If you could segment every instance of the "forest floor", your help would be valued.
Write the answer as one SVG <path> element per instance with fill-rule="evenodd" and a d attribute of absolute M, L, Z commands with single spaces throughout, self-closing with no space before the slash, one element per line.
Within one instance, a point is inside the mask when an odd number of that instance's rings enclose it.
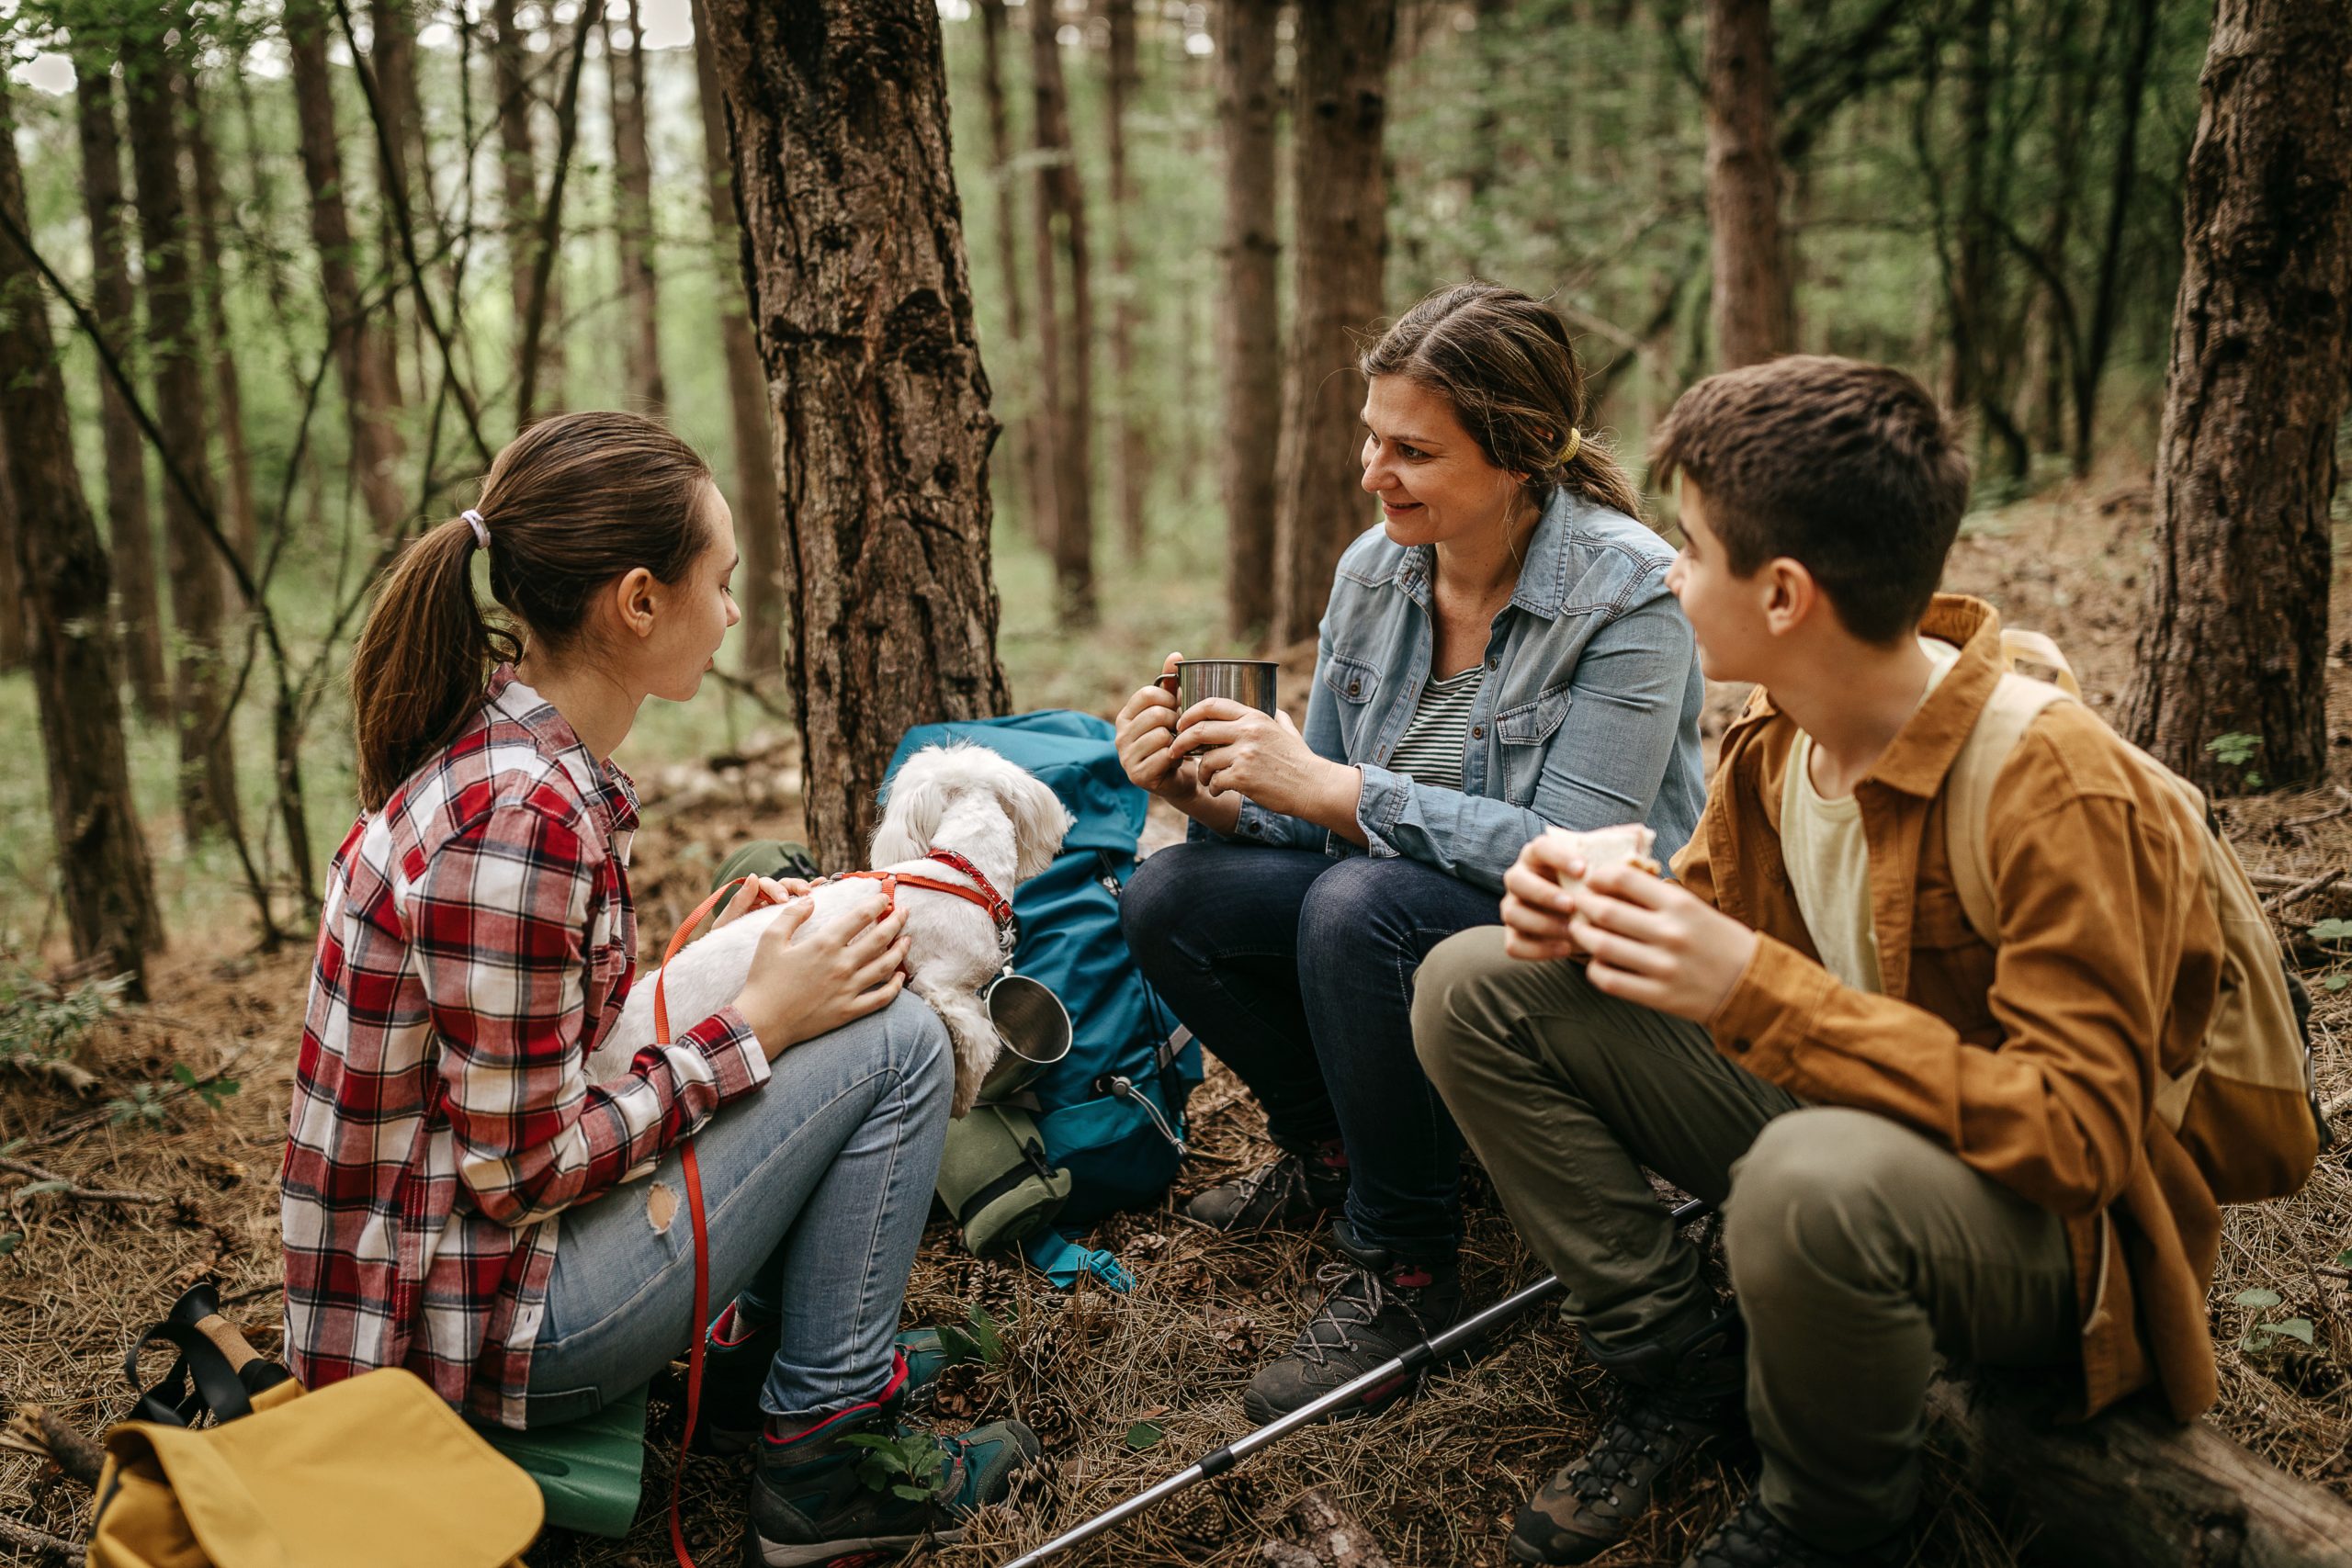
<path fill-rule="evenodd" d="M 17 1191 L 23 1241 L 0 1262 L 0 1398 L 42 1402 L 94 1430 L 124 1408 L 123 1348 L 189 1280 L 213 1275 L 256 1346 L 277 1348 L 277 1168 L 307 976 L 306 952 L 248 955 L 186 935 L 154 972 L 154 1004 L 109 1020 L 78 1057 L 105 1087 L 92 1095 L 44 1081 L 0 1081 L 0 1148 L 85 1184 L 154 1194 L 154 1204 L 89 1203 Z M 939 1399 L 943 1426 L 1015 1415 L 1038 1429 L 1050 1460 L 1019 1485 L 1013 1508 L 986 1513 L 963 1544 L 916 1557 L 945 1568 L 1001 1562 L 1243 1433 L 1241 1387 L 1295 1333 L 1325 1246 L 1311 1237 L 1209 1235 L 1177 1216 L 1184 1197 L 1266 1156 L 1261 1117 L 1231 1077 L 1215 1069 L 1191 1106 L 1196 1156 L 1159 1209 L 1113 1217 L 1090 1236 L 1134 1269 L 1133 1294 L 1053 1292 L 1026 1271 L 972 1260 L 943 1223 L 929 1233 L 906 1304 L 908 1324 L 961 1323 L 978 1307 L 1006 1326 L 1001 1363 L 950 1371 Z M 1308 1484 L 1324 1484 L 1379 1536 L 1399 1564 L 1498 1564 L 1511 1511 L 1606 1414 L 1610 1393 L 1565 1326 L 1545 1313 L 1384 1418 L 1311 1429 L 1069 1557 L 1071 1563 L 1251 1562 L 1282 1506 Z M 2232 1212 L 2211 1314 L 2222 1363 L 2221 1427 L 2284 1469 L 2352 1497 L 2352 1296 L 2334 1262 L 2352 1240 L 2352 1177 L 2337 1154 L 2296 1200 Z M 2129 671 L 2147 522 L 2145 487 L 2089 485 L 1976 516 L 1954 555 L 1949 584 L 1993 599 L 2011 623 L 2051 631 L 2069 651 L 2094 702 L 2112 708 Z M 656 948 L 731 843 L 797 828 L 796 773 L 789 745 L 753 734 L 723 757 L 634 758 L 649 807 L 635 852 L 643 942 Z M 2352 861 L 2352 641 L 2330 660 L 2335 747 L 2327 786 L 2231 799 L 2227 825 L 2249 867 L 2279 889 Z M 1109 708 L 1157 665 L 1159 626 L 1116 612 L 1092 640 L 1059 644 L 1008 611 L 1009 657 L 1021 702 Z M 2341 882 L 2279 912 L 2319 998 L 2319 1075 L 2324 1096 L 2352 1091 L 2352 992 L 2324 988 L 2342 960 L 2301 933 L 2320 919 L 2352 916 L 2352 886 Z M 2031 1533 L 2032 1521 L 1990 1518 L 1939 1455 L 1920 1562 L 1932 1564 L 2005 1564 Z M 614 1568 L 669 1562 L 662 1514 L 680 1416 L 657 1404 L 644 1510 L 626 1541 L 549 1536 L 531 1554 L 533 1562 Z M 1747 1483 L 1737 1473 L 1702 1468 L 1610 1562 L 1676 1562 Z M 0 1453 L 0 1512 L 64 1536 L 79 1536 L 89 1499 L 37 1460 Z M 730 1461 L 695 1460 L 685 1479 L 689 1541 L 706 1561 L 736 1561 L 741 1482 Z M 1487 1194 L 1472 1191 L 1465 1259 L 1473 1294 L 1490 1297 L 1542 1274 Z M 173 1066 L 237 1078 L 241 1090 L 212 1104 L 175 1086 Z M 2249 1325 L 2297 1317 L 2310 1325 L 2312 1344 L 2275 1335 L 2265 1350 L 2240 1348 Z M 2338 565 L 2335 625 L 2352 627 L 2352 574 Z M 1176 611 L 1205 614 L 1216 593 L 1187 585 Z M 135 1102 L 127 1120 L 98 1103 L 109 1092 Z M 1709 710 L 1715 728 L 1738 694 L 1724 691 Z M 2267 1308 L 2237 1303 L 2250 1289 L 2276 1292 Z"/>

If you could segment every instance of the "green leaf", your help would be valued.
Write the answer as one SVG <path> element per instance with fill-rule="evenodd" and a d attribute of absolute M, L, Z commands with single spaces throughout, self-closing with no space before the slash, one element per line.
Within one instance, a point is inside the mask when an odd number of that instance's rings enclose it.
<path fill-rule="evenodd" d="M 2225 766 L 2243 767 L 2261 749 L 2262 739 L 2258 735 L 2242 732 L 2231 732 L 2217 736 L 2206 743 L 2205 749 Z"/>
<path fill-rule="evenodd" d="M 2313 940 L 2321 942 L 2352 940 L 2352 919 L 2331 918 L 2318 921 L 2306 929 L 2306 934 Z"/>
<path fill-rule="evenodd" d="M 0 1257 L 5 1257 L 16 1250 L 24 1238 L 24 1233 L 14 1230 L 0 1234 Z"/>
<path fill-rule="evenodd" d="M 1125 1439 L 1127 1447 L 1137 1451 L 1148 1449 L 1161 1441 L 1164 1435 L 1161 1427 L 1153 1422 L 1136 1422 L 1128 1428 Z"/>
<path fill-rule="evenodd" d="M 896 1438 L 873 1434 L 852 1434 L 841 1439 L 848 1446 L 873 1450 L 887 1450 L 895 1455 L 898 1444 Z"/>
<path fill-rule="evenodd" d="M 2275 1341 L 2267 1330 L 2258 1328 L 2248 1331 L 2237 1343 L 2239 1350 L 2249 1353 L 2256 1353 L 2269 1349 Z"/>
<path fill-rule="evenodd" d="M 2352 1247 L 2347 1247 L 2337 1254 L 2335 1259 L 2335 1264 L 2340 1267 L 2352 1268 Z"/>
<path fill-rule="evenodd" d="M 192 1070 L 183 1062 L 175 1061 L 172 1065 L 170 1074 L 173 1078 L 186 1088 L 195 1088 L 198 1081 Z"/>
<path fill-rule="evenodd" d="M 2232 1298 L 2236 1305 L 2256 1309 L 2265 1309 L 2278 1305 L 2283 1299 L 2278 1292 L 2266 1288 L 2256 1287 L 2241 1291 Z"/>
<path fill-rule="evenodd" d="M 943 1326 L 938 1331 L 942 1348 L 951 1364 L 978 1363 L 984 1359 L 982 1352 L 972 1337 L 955 1326 Z"/>
<path fill-rule="evenodd" d="M 15 1200 L 70 1191 L 74 1184 L 68 1180 L 52 1179 L 33 1181 L 17 1191 L 14 1196 Z"/>
<path fill-rule="evenodd" d="M 2338 971 L 2326 976 L 2323 983 L 2324 988 L 2331 993 L 2343 991 L 2347 986 L 2352 986 L 2352 974 Z"/>
<path fill-rule="evenodd" d="M 2266 1326 L 2279 1335 L 2295 1338 L 2308 1346 L 2314 1345 L 2313 1325 L 2308 1318 L 2296 1316 Z"/>
<path fill-rule="evenodd" d="M 891 1484 L 890 1491 L 900 1498 L 911 1501 L 920 1501 L 927 1498 L 930 1495 L 927 1489 L 902 1483 Z"/>
<path fill-rule="evenodd" d="M 990 1366 L 999 1364 L 1004 1359 L 1004 1345 L 999 1325 L 987 1311 L 976 1303 L 970 1308 L 967 1319 L 971 1331 L 971 1338 L 983 1363 Z"/>

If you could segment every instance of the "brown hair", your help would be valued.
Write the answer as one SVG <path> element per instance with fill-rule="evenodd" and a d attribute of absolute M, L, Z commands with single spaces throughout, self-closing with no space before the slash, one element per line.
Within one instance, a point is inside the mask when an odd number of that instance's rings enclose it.
<path fill-rule="evenodd" d="M 1889 643 L 1910 632 L 1926 613 L 1966 506 L 1971 471 L 1959 433 L 1931 395 L 1917 379 L 1894 368 L 1831 356 L 1791 355 L 1715 375 L 1694 385 L 1679 397 L 1653 439 L 1653 477 L 1663 487 L 1679 469 L 1703 492 L 1708 527 L 1722 541 L 1731 570 L 1744 578 L 1775 557 L 1794 558 L 1811 572 L 1850 634 L 1871 643 Z"/>
<path fill-rule="evenodd" d="M 455 735 L 480 705 L 493 664 L 520 656 L 524 636 L 544 648 L 561 648 L 579 636 L 595 591 L 641 565 L 664 582 L 677 582 L 711 539 L 702 500 L 712 473 L 699 455 L 662 424 L 639 415 L 614 411 L 555 415 L 532 425 L 498 453 L 475 504 L 486 528 L 489 588 L 515 626 L 487 617 L 473 591 L 469 565 L 479 539 L 463 515 L 437 525 L 412 542 L 384 571 L 349 671 L 362 806 L 376 811 L 403 780 Z"/>
<path fill-rule="evenodd" d="M 1365 377 L 1400 376 L 1450 399 L 1458 417 L 1491 463 L 1508 471 L 1525 474 L 1528 496 L 1540 509 L 1555 487 L 1565 487 L 1632 517 L 1641 516 L 1639 491 L 1611 452 L 1582 423 L 1592 412 L 1585 376 L 1564 322 L 1547 305 L 1514 288 L 1476 280 L 1430 293 L 1396 321 L 1358 361 Z M 1577 431 L 1577 449 L 1565 464 L 1559 458 Z"/>

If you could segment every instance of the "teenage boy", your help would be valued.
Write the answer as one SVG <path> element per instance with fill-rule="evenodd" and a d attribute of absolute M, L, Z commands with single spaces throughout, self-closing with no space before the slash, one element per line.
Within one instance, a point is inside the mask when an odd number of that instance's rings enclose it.
<path fill-rule="evenodd" d="M 1589 1353 L 1629 1387 L 1623 1408 L 1589 1451 L 1549 1481 L 1517 1518 L 1509 1551 L 1520 1563 L 1580 1563 L 1623 1538 L 1666 1475 L 1697 1450 L 1749 1429 L 1763 1460 L 1758 1488 L 1687 1560 L 1712 1568 L 1902 1562 L 1918 1493 L 1924 1396 L 1934 1357 L 2053 1369 L 2088 1413 L 2152 1381 L 2184 1420 L 2211 1403 L 2216 1381 L 2204 1310 L 2220 1221 L 2207 1180 L 2150 1105 L 2158 1062 L 2186 1062 L 2214 1006 L 2222 935 L 2200 886 L 2200 824 L 2123 757 L 2120 741 L 2082 705 L 2055 703 L 2035 719 L 1997 778 L 1988 816 L 1999 942 L 1988 946 L 1968 926 L 1946 852 L 1945 776 L 2000 675 L 1998 621 L 1981 602 L 1934 593 L 1969 488 L 1959 435 L 1919 384 L 1893 369 L 1825 357 L 1789 357 L 1711 378 L 1680 398 L 1658 434 L 1653 471 L 1679 478 L 1685 546 L 1668 580 L 1693 626 L 1707 675 L 1761 688 L 1725 736 L 1701 826 L 1667 882 L 1633 868 L 1587 870 L 1539 838 L 1508 876 L 1503 927 L 1463 933 L 1436 947 L 1419 974 L 1414 1020 L 1419 1055 L 1532 1249 L 1563 1278 Z M 1736 1305 L 1721 1308 L 1641 1168 L 1721 1204 Z"/>

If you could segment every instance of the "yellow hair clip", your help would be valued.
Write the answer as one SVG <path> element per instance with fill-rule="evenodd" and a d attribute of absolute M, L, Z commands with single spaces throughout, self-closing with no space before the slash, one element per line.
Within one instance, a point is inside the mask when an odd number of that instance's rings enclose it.
<path fill-rule="evenodd" d="M 1555 459 L 1555 467 L 1564 467 L 1572 461 L 1581 450 L 1582 440 L 1581 432 L 1572 426 L 1566 443 Z"/>

